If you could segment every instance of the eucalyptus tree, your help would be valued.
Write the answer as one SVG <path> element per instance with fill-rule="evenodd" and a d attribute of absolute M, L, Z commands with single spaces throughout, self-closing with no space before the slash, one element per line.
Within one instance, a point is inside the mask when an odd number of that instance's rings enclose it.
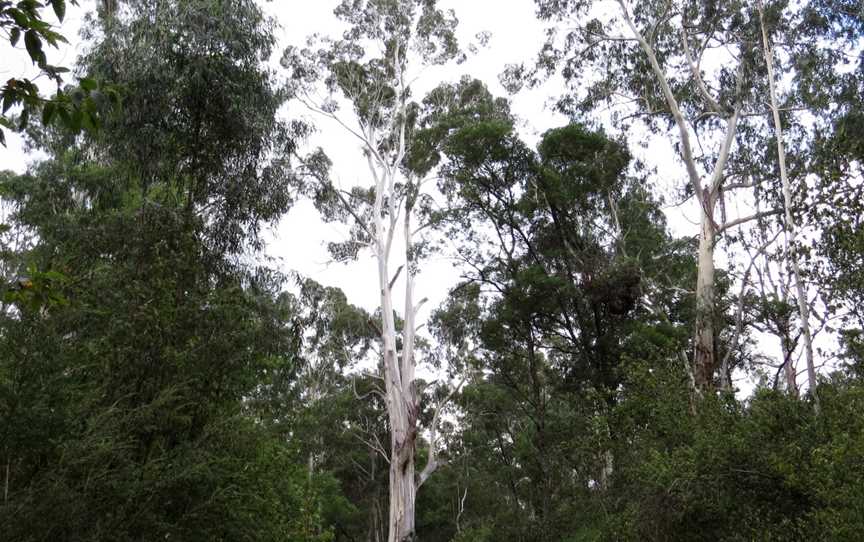
<path fill-rule="evenodd" d="M 810 325 L 810 314 L 809 302 L 800 264 L 796 255 L 792 252 L 796 244 L 798 229 L 793 211 L 792 189 L 786 164 L 786 153 L 783 140 L 784 133 L 776 84 L 774 51 L 766 21 L 765 8 L 760 0 L 757 4 L 763 49 L 763 55 L 767 72 L 768 90 L 772 119 L 777 150 L 777 160 L 782 188 L 784 217 L 784 245 L 787 260 L 791 269 L 794 282 L 805 355 L 809 386 L 812 391 L 816 384 L 816 378 L 812 335 Z M 784 348 L 784 353 L 788 387 L 797 393 L 791 356 L 788 348 Z M 784 345 L 789 343 L 784 340 Z"/>
<path fill-rule="evenodd" d="M 626 314 L 635 307 L 640 295 L 641 271 L 634 260 L 664 250 L 665 233 L 651 204 L 640 206 L 639 197 L 647 197 L 623 174 L 631 158 L 624 144 L 576 124 L 546 132 L 535 153 L 517 137 L 506 102 L 493 100 L 481 83 L 466 79 L 456 85 L 444 85 L 434 92 L 435 103 L 451 104 L 427 116 L 436 118 L 429 133 L 448 123 L 452 128 L 440 145 L 449 160 L 442 166 L 440 187 L 447 200 L 446 235 L 459 242 L 459 255 L 478 284 L 514 281 L 533 291 L 530 299 L 550 305 L 528 320 L 570 344 L 572 356 L 583 357 L 585 375 L 593 387 L 615 394 L 614 369 L 603 360 L 620 341 L 604 335 L 615 332 L 615 317 Z M 648 235 L 653 246 L 632 247 Z M 516 303 L 512 309 L 532 310 L 529 303 Z M 643 220 L 638 229 L 624 220 Z M 480 224 L 490 226 L 486 233 Z M 538 282 L 531 282 L 534 272 Z"/>
<path fill-rule="evenodd" d="M 794 288 L 793 304 L 797 306 L 798 325 L 810 391 L 818 409 L 818 395 L 813 394 L 817 382 L 814 337 L 821 332 L 832 329 L 831 321 L 837 318 L 839 307 L 830 291 L 831 280 L 816 282 L 816 304 L 806 280 L 820 265 L 820 250 L 813 251 L 807 240 L 814 235 L 826 237 L 833 221 L 824 219 L 836 210 L 843 213 L 843 198 L 835 199 L 836 191 L 854 190 L 855 176 L 835 177 L 824 165 L 821 143 L 824 135 L 843 122 L 855 100 L 850 98 L 862 87 L 862 63 L 859 53 L 863 44 L 864 12 L 861 8 L 842 2 L 816 2 L 794 5 L 781 2 L 758 2 L 756 6 L 761 52 L 761 72 L 766 82 L 762 91 L 768 98 L 770 120 L 766 135 L 752 139 L 749 146 L 757 147 L 759 139 L 772 141 L 775 151 L 768 174 L 780 180 L 771 190 L 782 196 L 774 198 L 783 209 L 784 262 Z M 824 242 L 817 245 L 822 249 L 831 242 Z M 824 210 L 826 217 L 819 217 Z"/>
<path fill-rule="evenodd" d="M 310 507 L 300 489 L 307 474 L 285 443 L 249 416 L 249 400 L 262 382 L 277 378 L 290 380 L 298 356 L 290 308 L 276 299 L 279 276 L 245 263 L 261 244 L 259 229 L 282 215 L 290 204 L 285 148 L 292 144 L 288 130 L 275 116 L 284 99 L 264 65 L 274 44 L 273 24 L 252 0 L 128 1 L 125 9 L 95 37 L 79 68 L 82 73 L 119 82 L 128 92 L 122 114 L 107 119 L 101 132 L 81 138 L 53 129 L 33 133 L 33 143 L 48 155 L 25 175 L 3 177 L 4 195 L 17 203 L 13 223 L 36 236 L 21 258 L 38 274 L 16 301 L 17 313 L 4 315 L 0 337 L 0 411 L 7 492 L 0 511 L 6 537 L 13 540 L 66 539 L 108 540 L 153 538 L 259 540 L 326 539 L 326 529 L 308 529 Z"/>
<path fill-rule="evenodd" d="M 764 107 L 769 91 L 761 49 L 762 37 L 757 9 L 743 2 L 710 3 L 685 1 L 595 2 L 584 0 L 536 0 L 540 19 L 560 23 L 567 29 L 560 33 L 553 31 L 537 62 L 540 69 L 559 70 L 575 91 L 560 101 L 559 107 L 576 115 L 612 105 L 614 122 L 626 130 L 637 117 L 653 132 L 672 132 L 677 140 L 675 147 L 688 178 L 687 193 L 699 205 L 700 225 L 695 294 L 697 313 L 693 344 L 694 375 L 698 389 L 711 388 L 719 363 L 716 322 L 715 250 L 721 239 L 735 227 L 759 217 L 783 214 L 783 201 L 764 185 L 776 176 L 769 166 L 779 158 L 764 155 L 766 141 L 774 137 L 763 121 L 771 112 Z M 784 64 L 783 73 L 796 74 L 795 85 L 781 110 L 801 105 L 814 82 L 838 65 L 838 47 L 819 55 L 817 43 L 829 34 L 810 16 L 812 9 L 805 5 L 787 19 L 791 28 L 781 41 L 792 61 Z M 727 201 L 743 189 L 752 189 L 753 196 L 773 203 L 748 216 L 726 217 Z M 515 81 L 528 74 L 515 68 L 508 73 Z M 796 137 L 805 131 L 798 117 Z M 791 37 L 797 31 L 806 41 Z"/>
<path fill-rule="evenodd" d="M 274 20 L 264 17 L 257 8 L 245 1 L 235 5 L 217 0 L 199 0 L 174 4 L 156 0 L 132 0 L 125 2 L 124 17 L 103 21 L 101 29 L 94 24 L 85 36 L 96 43 L 83 59 L 85 69 L 93 78 L 122 82 L 125 94 L 123 111 L 105 126 L 113 136 L 100 138 L 88 150 L 97 162 L 131 161 L 143 194 L 169 197 L 180 207 L 191 225 L 197 223 L 207 246 L 223 256 L 261 248 L 260 227 L 280 217 L 292 204 L 287 188 L 290 175 L 289 157 L 301 126 L 276 119 L 276 112 L 287 98 L 277 86 L 274 73 L 263 67 L 274 49 Z M 227 88 L 223 81 L 236 82 Z"/>
<path fill-rule="evenodd" d="M 418 171 L 405 162 L 413 147 L 417 107 L 412 101 L 412 91 L 422 68 L 458 61 L 463 57 L 454 34 L 457 21 L 453 12 L 440 9 L 434 0 L 342 0 L 334 14 L 349 27 L 339 39 L 311 39 L 306 48 L 287 48 L 281 62 L 289 72 L 290 89 L 295 100 L 320 116 L 336 123 L 357 140 L 368 168 L 366 185 L 344 189 L 330 176 L 330 160 L 323 149 L 301 158 L 302 166 L 297 172 L 299 189 L 315 199 L 326 221 L 342 220 L 351 224 L 350 239 L 330 246 L 337 259 L 354 259 L 361 249 L 369 248 L 377 261 L 377 282 L 373 287 L 380 296 L 380 335 L 384 388 L 390 433 L 389 458 L 389 541 L 411 540 L 415 535 L 415 500 L 417 490 L 438 467 L 435 437 L 431 438 L 429 460 L 419 474 L 415 471 L 415 453 L 419 434 L 418 419 L 420 411 L 416 377 L 417 314 L 424 302 L 415 298 L 415 281 L 422 257 L 428 246 L 420 236 L 425 225 L 418 220 L 428 204 L 426 171 Z M 403 283 L 401 326 L 397 322 L 394 289 L 401 275 Z"/>

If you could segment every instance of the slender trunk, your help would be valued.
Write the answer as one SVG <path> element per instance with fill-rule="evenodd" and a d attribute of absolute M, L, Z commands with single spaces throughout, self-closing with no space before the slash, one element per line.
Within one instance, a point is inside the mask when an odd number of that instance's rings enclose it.
<path fill-rule="evenodd" d="M 389 529 L 388 542 L 402 542 L 414 540 L 415 530 L 415 501 L 417 489 L 415 475 L 415 454 L 417 430 L 417 409 L 416 398 L 413 392 L 413 360 L 404 359 L 400 370 L 401 380 L 388 379 L 388 414 L 391 428 L 391 442 L 389 476 Z M 394 330 L 394 349 L 387 354 L 391 358 L 387 363 L 392 367 L 397 367 L 399 363 L 395 350 L 395 327 Z M 403 350 L 409 347 L 403 344 Z"/>
<path fill-rule="evenodd" d="M 457 535 L 461 533 L 461 518 L 464 512 L 465 508 L 465 502 L 467 497 L 468 491 L 467 485 L 461 497 L 458 501 L 457 506 L 457 513 L 455 519 L 455 524 Z M 457 483 L 457 497 L 459 488 Z"/>
<path fill-rule="evenodd" d="M 395 410 L 391 415 L 390 514 L 389 542 L 407 542 L 415 539 L 415 502 L 418 485 L 415 475 L 415 454 L 417 431 L 417 416 L 419 408 L 414 381 L 415 366 L 414 361 L 415 313 L 413 298 L 414 284 L 411 257 L 411 238 L 410 223 L 411 207 L 410 200 L 406 200 L 404 212 L 405 288 L 402 357 L 394 362 L 401 363 L 400 370 L 402 381 L 400 398 Z"/>
<path fill-rule="evenodd" d="M 369 537 L 369 542 L 380 542 L 383 538 L 382 529 L 383 531 L 383 519 L 379 502 L 376 497 L 373 507 L 372 513 L 373 515 L 372 530 Z"/>
<path fill-rule="evenodd" d="M 387 407 L 391 438 L 389 477 L 389 529 L 388 542 L 401 542 L 414 539 L 414 504 L 416 492 L 414 474 L 414 455 L 416 436 L 416 420 L 413 415 L 414 405 L 406 395 L 396 350 L 396 335 L 390 291 L 387 274 L 386 257 L 379 259 L 379 270 L 381 274 L 382 298 L 382 310 L 385 376 L 387 392 Z"/>
<path fill-rule="evenodd" d="M 806 290 L 797 258 L 792 252 L 794 247 L 797 230 L 792 211 L 792 202 L 791 189 L 786 166 L 786 157 L 783 142 L 783 133 L 777 100 L 774 80 L 773 51 L 769 41 L 765 25 L 763 8 L 761 2 L 758 5 L 763 45 L 763 51 L 767 69 L 770 99 L 777 149 L 784 204 L 785 218 L 785 249 L 786 257 L 792 268 L 796 291 L 800 322 L 805 349 L 805 357 L 807 365 L 809 392 L 814 399 L 818 411 L 818 399 L 815 393 L 816 377 L 811 332 L 809 322 L 809 308 L 806 295 Z"/>
<path fill-rule="evenodd" d="M 702 201 L 702 222 L 698 248 L 696 296 L 696 318 L 694 344 L 694 377 L 697 390 L 704 391 L 712 388 L 713 384 L 716 361 L 714 339 L 715 275 L 714 250 L 716 239 L 716 226 L 712 218 L 713 202 L 709 196 Z"/>
<path fill-rule="evenodd" d="M 370 464 L 369 471 L 369 486 L 374 489 L 371 497 L 369 509 L 369 524 L 366 538 L 367 542 L 381 542 L 383 538 L 383 530 L 384 526 L 381 508 L 381 495 L 377 485 L 378 473 L 377 467 L 379 459 L 377 450 L 369 448 L 369 460 Z"/>

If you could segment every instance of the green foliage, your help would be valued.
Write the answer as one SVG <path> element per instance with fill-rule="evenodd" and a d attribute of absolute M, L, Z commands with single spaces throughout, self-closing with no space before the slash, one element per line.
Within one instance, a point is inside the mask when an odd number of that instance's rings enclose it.
<path fill-rule="evenodd" d="M 8 396 L 2 418 L 12 434 L 5 440 L 4 459 L 13 466 L 10 497 L 2 512 L 13 539 L 47 539 L 62 531 L 71 539 L 137 539 L 157 533 L 183 539 L 282 539 L 293 511 L 294 488 L 282 482 L 295 459 L 259 426 L 242 418 L 244 399 L 275 372 L 291 372 L 292 337 L 286 324 L 291 315 L 274 303 L 266 277 L 210 270 L 200 243 L 179 214 L 151 201 L 133 209 L 82 211 L 49 218 L 64 223 L 59 240 L 47 227 L 31 257 L 62 268 L 69 280 L 52 285 L 68 303 L 45 310 L 17 302 L 18 314 L 6 320 L 4 370 L 10 375 Z M 21 332 L 30 339 L 18 344 Z M 250 533 L 253 524 L 265 530 Z"/>
<path fill-rule="evenodd" d="M 288 207 L 285 166 L 263 167 L 263 160 L 289 141 L 274 116 L 282 100 L 262 66 L 273 40 L 269 23 L 251 1 L 233 4 L 203 0 L 168 8 L 160 2 L 132 2 L 126 17 L 106 27 L 106 37 L 85 57 L 82 70 L 114 79 L 132 92 L 126 111 L 93 137 L 75 141 L 51 131 L 33 135 L 50 156 L 24 176 L 4 176 L 3 195 L 15 203 L 12 227 L 36 233 L 34 241 L 14 256 L 30 266 L 18 289 L 5 289 L 0 354 L 0 417 L 4 443 L 0 447 L 5 492 L 0 510 L 5 536 L 11 540 L 147 540 L 332 540 L 321 508 L 337 492 L 325 478 L 309 480 L 304 461 L 279 433 L 255 418 L 263 412 L 254 401 L 271 389 L 284 389 L 296 374 L 299 358 L 293 308 L 276 295 L 284 281 L 272 272 L 246 265 L 236 256 L 257 245 L 261 223 L 278 218 Z M 146 19 L 158 12 L 161 24 L 154 26 Z M 81 86 L 93 91 L 89 78 Z M 162 153 L 155 164 L 151 152 Z"/>
<path fill-rule="evenodd" d="M 61 284 L 66 281 L 66 277 L 61 273 L 54 271 L 42 272 L 31 266 L 27 269 L 26 276 L 17 279 L 5 289 L 2 302 L 8 305 L 18 305 L 22 310 L 35 311 L 53 306 L 66 304 L 68 301 L 60 293 Z"/>
<path fill-rule="evenodd" d="M 492 98 L 478 83 L 465 80 L 457 86 L 442 88 L 454 94 L 443 111 L 430 108 L 425 129 L 439 139 L 436 145 L 448 154 L 439 186 L 448 200 L 448 211 L 438 218 L 450 239 L 460 241 L 460 255 L 473 270 L 432 320 L 437 338 L 455 350 L 472 352 L 460 369 L 472 377 L 459 399 L 459 435 L 451 452 L 456 456 L 449 479 L 431 482 L 446 495 L 435 510 L 449 519 L 459 515 L 463 529 L 497 539 L 534 540 L 597 539 L 604 530 L 598 519 L 607 502 L 609 455 L 627 441 L 628 433 L 618 430 L 615 414 L 630 366 L 649 355 L 651 366 L 669 365 L 681 343 L 682 321 L 669 319 L 681 300 L 663 298 L 692 264 L 668 257 L 666 266 L 656 264 L 660 256 L 676 252 L 655 203 L 626 172 L 630 157 L 623 144 L 576 123 L 545 134 L 535 153 L 517 139 L 505 104 Z M 463 513 L 454 512 L 454 500 L 465 494 Z M 642 302 L 650 290 L 656 310 Z"/>
<path fill-rule="evenodd" d="M 611 526 L 621 539 L 646 540 L 852 540 L 861 517 L 858 505 L 864 472 L 846 461 L 861 446 L 860 416 L 852 412 L 860 398 L 861 382 L 839 378 L 824 389 L 825 405 L 817 417 L 811 405 L 781 393 L 759 390 L 746 406 L 731 399 L 710 399 L 701 404 L 695 417 L 686 416 L 686 396 L 680 392 L 675 400 L 665 385 L 622 403 L 638 429 L 639 438 L 631 440 L 616 477 L 615 495 L 620 507 Z M 677 412 L 668 408 L 669 402 L 679 404 Z M 838 477 L 834 469 L 840 465 L 844 476 Z M 662 398 L 656 392 L 664 390 Z"/>
<path fill-rule="evenodd" d="M 210 225 L 209 243 L 216 249 L 239 253 L 247 242 L 257 249 L 259 226 L 282 215 L 291 203 L 288 187 L 289 167 L 286 154 L 293 148 L 293 134 L 288 124 L 276 119 L 276 112 L 286 98 L 277 88 L 271 73 L 261 66 L 269 57 L 274 43 L 273 24 L 252 2 L 232 2 L 206 1 L 173 3 L 155 2 L 130 2 L 130 18 L 113 21 L 104 37 L 85 58 L 89 74 L 98 79 L 119 81 L 125 90 L 124 113 L 104 128 L 110 136 L 98 138 L 100 147 L 113 159 L 134 164 L 144 196 L 157 192 Z"/>
<path fill-rule="evenodd" d="M 447 477 L 433 482 L 447 493 L 436 505 L 450 511 L 450 533 L 455 521 L 454 503 L 468 487 L 464 510 L 460 515 L 462 538 L 472 535 L 519 540 L 854 540 L 860 527 L 864 475 L 858 458 L 864 443 L 859 406 L 862 382 L 837 375 L 820 389 L 821 409 L 817 415 L 811 404 L 782 393 L 761 389 L 745 405 L 732 398 L 705 398 L 693 414 L 683 366 L 657 363 L 649 351 L 628 362 L 622 393 L 605 422 L 595 416 L 594 421 L 609 424 L 615 467 L 608 488 L 589 487 L 585 479 L 567 493 L 546 484 L 554 467 L 574 474 L 596 462 L 596 429 L 583 423 L 593 415 L 583 410 L 559 427 L 552 413 L 565 405 L 549 401 L 543 418 L 549 434 L 542 440 L 530 421 L 537 413 L 523 420 L 517 412 L 528 414 L 529 402 L 515 412 L 504 407 L 521 397 L 511 383 L 468 388 L 463 396 L 466 427 L 459 450 L 461 458 Z M 540 515 L 534 507 L 551 488 L 553 508 Z M 572 395 L 558 397 L 573 409 L 585 400 Z M 573 483 L 569 475 L 557 483 Z M 557 445 L 551 434 L 565 439 Z"/>
<path fill-rule="evenodd" d="M 52 97 L 43 97 L 35 79 L 11 77 L 0 89 L 0 101 L 2 108 L 0 115 L 0 144 L 5 145 L 5 130 L 23 130 L 27 128 L 31 115 L 40 114 L 43 126 L 55 124 L 75 135 L 83 130 L 94 131 L 100 126 L 102 118 L 108 115 L 120 105 L 120 95 L 116 86 L 108 83 L 100 83 L 90 78 L 79 78 L 77 86 L 62 88 L 64 74 L 70 72 L 68 68 L 49 64 L 45 50 L 46 45 L 56 48 L 62 43 L 68 43 L 65 37 L 54 30 L 53 26 L 43 18 L 43 9 L 50 5 L 58 21 L 62 24 L 66 11 L 66 0 L 51 0 L 47 2 L 27 0 L 15 3 L 11 1 L 0 1 L 0 27 L 8 37 L 10 47 L 15 48 L 23 40 L 24 47 L 33 64 L 38 66 L 41 74 L 56 84 L 56 91 Z M 20 106 L 20 112 L 16 122 L 7 114 Z M 77 0 L 68 0 L 71 5 L 78 5 Z"/>

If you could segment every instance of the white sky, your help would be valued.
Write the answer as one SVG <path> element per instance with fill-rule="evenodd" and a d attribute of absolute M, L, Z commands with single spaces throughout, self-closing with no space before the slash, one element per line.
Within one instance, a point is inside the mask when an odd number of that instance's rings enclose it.
<path fill-rule="evenodd" d="M 491 32 L 491 39 L 487 47 L 461 65 L 426 73 L 414 88 L 418 96 L 443 81 L 457 81 L 464 73 L 483 80 L 495 95 L 507 95 L 498 82 L 498 75 L 507 63 L 531 62 L 544 41 L 544 26 L 536 19 L 534 0 L 440 0 L 441 7 L 454 9 L 460 21 L 459 33 L 463 43 L 469 42 L 479 31 Z M 360 261 L 347 265 L 331 263 L 325 247 L 326 242 L 343 239 L 341 226 L 322 224 L 310 202 L 299 202 L 270 234 L 267 255 L 280 259 L 283 270 L 295 270 L 325 284 L 342 287 L 350 301 L 371 311 L 378 306 L 376 270 L 371 255 L 362 255 Z M 331 35 L 340 30 L 332 12 L 339 0 L 273 0 L 262 4 L 265 10 L 276 18 L 281 28 L 277 32 L 279 44 L 274 52 L 274 64 L 286 44 L 299 45 L 312 33 Z M 289 116 L 307 116 L 318 125 L 319 132 L 312 144 L 322 144 L 336 161 L 335 176 L 344 186 L 364 183 L 365 163 L 361 158 L 359 144 L 342 130 L 317 119 L 300 109 L 288 107 L 284 113 Z M 523 122 L 521 133 L 529 141 L 536 141 L 541 132 L 567 122 L 562 116 L 553 113 L 544 105 L 548 98 L 560 93 L 563 87 L 554 80 L 546 87 L 512 96 L 512 110 Z M 458 276 L 451 262 L 441 255 L 429 261 L 418 278 L 416 298 L 429 297 L 425 313 L 418 316 L 421 322 L 444 298 Z M 685 172 L 674 156 L 671 140 L 652 137 L 644 150 L 633 146 L 632 151 L 658 169 L 659 184 L 665 191 L 682 184 Z M 84 0 L 81 7 L 70 6 L 61 31 L 72 43 L 58 51 L 48 50 L 49 62 L 60 65 L 72 66 L 81 47 L 76 34 L 86 9 L 91 9 L 93 1 Z M 0 50 L 0 78 L 36 74 L 23 50 L 11 52 L 6 44 Z M 24 154 L 19 136 L 7 132 L 8 149 L 0 147 L 0 168 L 22 172 L 35 157 Z M 670 226 L 676 235 L 693 235 L 699 230 L 695 204 L 667 210 Z M 723 255 L 718 254 L 718 267 L 726 264 Z M 48 9 L 48 19 L 54 18 Z"/>

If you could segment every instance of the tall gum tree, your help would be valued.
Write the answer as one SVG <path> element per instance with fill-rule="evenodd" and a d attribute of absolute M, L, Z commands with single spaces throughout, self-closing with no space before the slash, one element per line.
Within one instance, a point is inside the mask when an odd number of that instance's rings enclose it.
<path fill-rule="evenodd" d="M 3 175 L 2 198 L 15 204 L 11 226 L 33 236 L 32 243 L 20 243 L 13 257 L 35 270 L 14 311 L 0 321 L 0 432 L 5 495 L 0 507 L 5 539 L 73 539 L 270 540 L 297 539 L 302 535 L 299 482 L 305 478 L 289 457 L 286 443 L 252 420 L 252 399 L 271 381 L 291 382 L 297 351 L 290 324 L 295 314 L 273 298 L 283 281 L 277 276 L 249 263 L 261 246 L 260 229 L 277 220 L 290 208 L 285 131 L 276 114 L 285 99 L 264 64 L 275 44 L 274 25 L 253 0 L 168 2 L 163 0 L 129 0 L 121 14 L 92 37 L 76 69 L 98 80 L 113 81 L 125 91 L 122 112 L 106 117 L 100 131 L 77 137 L 60 130 L 31 131 L 32 145 L 46 154 L 24 176 Z"/>
<path fill-rule="evenodd" d="M 761 107 L 760 98 L 754 90 L 755 58 L 748 40 L 754 37 L 753 12 L 739 1 L 720 4 L 686 1 L 593 2 L 585 0 L 537 0 L 539 18 L 547 21 L 566 24 L 565 38 L 560 40 L 557 31 L 552 31 L 538 62 L 539 71 L 559 71 L 576 91 L 559 102 L 560 108 L 576 116 L 604 106 L 613 106 L 613 122 L 625 129 L 638 117 L 654 134 L 671 130 L 676 137 L 676 151 L 686 172 L 688 195 L 698 203 L 700 217 L 695 295 L 697 309 L 693 343 L 693 376 L 696 388 L 702 392 L 714 387 L 719 358 L 715 344 L 717 308 L 715 276 L 715 251 L 722 235 L 732 228 L 762 216 L 779 214 L 772 209 L 727 220 L 725 202 L 736 189 L 753 188 L 754 182 L 747 173 L 731 167 L 743 119 Z M 537 72 L 515 66 L 504 75 L 505 82 L 511 83 L 533 79 Z"/>
<path fill-rule="evenodd" d="M 783 197 L 784 223 L 784 252 L 789 265 L 794 283 L 806 364 L 809 388 L 812 393 L 816 385 L 816 377 L 812 335 L 810 325 L 810 311 L 806 287 L 798 259 L 794 253 L 798 229 L 792 208 L 793 204 L 792 189 L 786 165 L 786 153 L 783 138 L 784 134 L 775 80 L 774 51 L 766 22 L 765 9 L 761 0 L 757 4 L 762 41 L 764 61 L 766 66 L 771 115 L 776 143 L 777 157 Z M 791 361 L 791 352 L 785 365 L 787 373 L 787 382 L 790 390 L 795 390 L 795 376 Z M 813 395 L 818 409 L 818 395 Z"/>
<path fill-rule="evenodd" d="M 640 327 L 653 319 L 642 302 L 655 271 L 649 267 L 657 255 L 667 256 L 669 247 L 656 211 L 635 180 L 623 177 L 630 157 L 623 145 L 574 124 L 547 132 L 535 153 L 514 136 L 511 126 L 499 121 L 469 127 L 451 140 L 455 155 L 441 174 L 448 179 L 447 195 L 454 210 L 453 238 L 464 242 L 462 254 L 467 264 L 466 280 L 453 290 L 449 306 L 437 314 L 441 340 L 476 342 L 485 378 L 475 379 L 467 392 L 462 427 L 471 434 L 464 437 L 468 443 L 487 438 L 500 444 L 489 446 L 502 462 L 501 474 L 532 479 L 532 488 L 508 487 L 522 520 L 512 522 L 543 540 L 552 536 L 556 507 L 568 492 L 591 486 L 603 492 L 611 488 L 614 474 L 613 444 L 619 438 L 608 420 L 623 390 L 627 351 L 638 341 Z M 581 447 L 586 453 L 579 468 L 568 462 L 564 476 L 553 450 Z M 513 425 L 523 445 L 504 446 Z M 505 412 L 504 421 L 484 421 L 490 412 Z"/>
<path fill-rule="evenodd" d="M 653 133 L 668 133 L 675 138 L 676 152 L 687 174 L 687 191 L 700 210 L 695 297 L 698 310 L 694 332 L 693 367 L 696 386 L 703 391 L 716 385 L 715 372 L 723 365 L 716 339 L 720 303 L 716 295 L 714 253 L 721 238 L 736 238 L 742 230 L 736 227 L 759 218 L 759 229 L 779 219 L 786 229 L 802 209 L 808 186 L 804 183 L 820 132 L 830 131 L 850 91 L 858 88 L 861 16 L 860 8 L 845 0 L 828 0 L 803 3 L 764 2 L 764 13 L 775 73 L 769 75 L 765 60 L 765 43 L 758 4 L 738 1 L 706 2 L 691 0 L 536 0 L 539 18 L 554 24 L 534 70 L 515 65 L 504 74 L 505 83 L 536 82 L 539 74 L 559 71 L 573 90 L 558 103 L 561 109 L 576 116 L 602 108 L 612 110 L 612 122 L 627 131 L 636 118 Z M 726 217 L 726 208 L 755 200 L 757 211 L 748 216 Z M 776 140 L 784 138 L 785 176 L 792 189 L 785 194 Z M 790 254 L 803 266 L 807 259 L 802 246 L 795 246 L 793 235 Z M 822 212 L 818 205 L 808 205 L 810 214 Z M 728 387 L 730 381 L 721 374 L 720 383 Z M 815 371 L 808 370 L 810 381 L 815 380 Z M 797 312 L 812 312 L 799 306 Z"/>
<path fill-rule="evenodd" d="M 757 230 L 774 229 L 781 242 L 775 258 L 765 253 L 765 275 L 770 276 L 769 263 L 778 268 L 774 272 L 785 279 L 781 291 L 789 306 L 776 315 L 788 312 L 787 330 L 776 335 L 786 343 L 781 349 L 788 390 L 794 394 L 798 384 L 794 360 L 800 356 L 804 360 L 808 392 L 818 411 L 816 356 L 821 350 L 813 343 L 820 334 L 833 332 L 831 321 L 838 318 L 836 298 L 829 290 L 830 281 L 809 280 L 823 262 L 809 240 L 830 230 L 829 210 L 844 207 L 828 193 L 822 193 L 820 187 L 833 183 L 843 191 L 849 188 L 848 183 L 840 183 L 820 167 L 821 156 L 820 141 L 844 115 L 847 96 L 855 94 L 861 80 L 862 10 L 848 2 L 832 0 L 793 4 L 770 0 L 757 2 L 747 7 L 753 34 L 749 40 L 755 59 L 754 95 L 763 97 L 753 105 L 751 122 L 745 122 L 740 131 L 740 158 L 731 167 L 752 172 L 753 178 L 764 180 L 756 185 L 756 204 L 778 207 L 783 212 L 775 226 L 769 221 L 760 221 Z"/>
<path fill-rule="evenodd" d="M 363 249 L 371 250 L 377 262 L 377 281 L 374 287 L 380 294 L 380 338 L 385 400 L 390 431 L 389 464 L 389 542 L 415 539 L 415 501 L 417 490 L 439 466 L 435 429 L 442 402 L 433 416 L 427 465 L 418 473 L 415 465 L 420 407 L 416 379 L 416 350 L 417 314 L 425 300 L 415 300 L 415 282 L 419 261 L 428 246 L 422 235 L 429 198 L 424 192 L 431 168 L 410 168 L 407 158 L 412 150 L 419 105 L 412 102 L 412 85 L 419 70 L 464 59 L 455 38 L 456 16 L 437 7 L 435 0 L 343 0 L 333 13 L 348 26 L 340 39 L 312 37 L 304 48 L 287 48 L 281 62 L 289 73 L 289 87 L 294 99 L 316 114 L 334 122 L 358 140 L 367 168 L 368 184 L 345 190 L 330 175 L 331 162 L 322 148 L 300 158 L 297 179 L 298 190 L 314 199 L 325 220 L 350 223 L 350 239 L 329 246 L 336 259 L 351 260 Z M 401 318 L 396 318 L 395 288 L 401 277 L 403 296 Z"/>

